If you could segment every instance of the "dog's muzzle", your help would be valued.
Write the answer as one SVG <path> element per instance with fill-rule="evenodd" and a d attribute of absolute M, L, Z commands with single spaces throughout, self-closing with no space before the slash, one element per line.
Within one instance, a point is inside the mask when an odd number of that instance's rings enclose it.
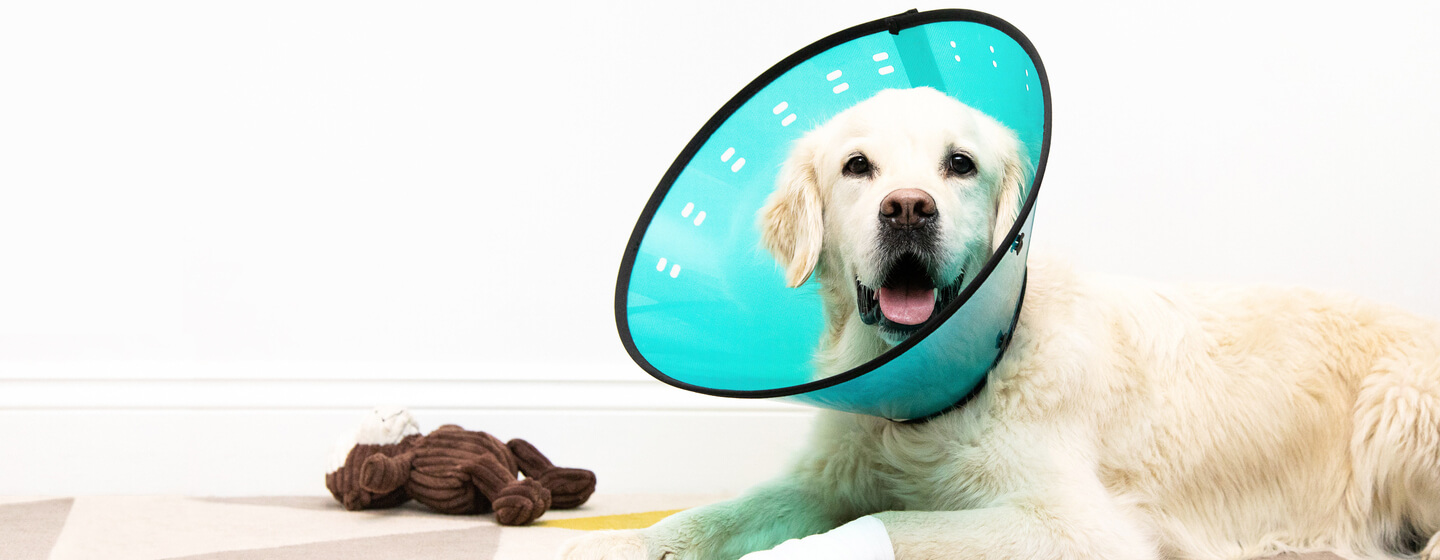
<path fill-rule="evenodd" d="M 948 282 L 938 285 L 918 259 L 911 255 L 905 255 L 894 264 L 878 289 L 866 286 L 857 278 L 855 282 L 858 313 L 863 323 L 869 325 L 878 325 L 884 330 L 898 334 L 907 335 L 917 330 L 958 296 L 962 288 L 965 275 L 964 271 Z"/>
<path fill-rule="evenodd" d="M 903 338 L 917 330 L 959 293 L 964 276 L 963 270 L 953 279 L 940 278 L 932 272 L 937 245 L 939 211 L 933 198 L 923 190 L 912 188 L 894 190 L 882 200 L 878 214 L 877 242 L 883 254 L 899 256 L 887 264 L 878 289 L 866 286 L 856 278 L 857 307 L 862 321 L 868 325 L 878 325 L 889 338 Z"/>

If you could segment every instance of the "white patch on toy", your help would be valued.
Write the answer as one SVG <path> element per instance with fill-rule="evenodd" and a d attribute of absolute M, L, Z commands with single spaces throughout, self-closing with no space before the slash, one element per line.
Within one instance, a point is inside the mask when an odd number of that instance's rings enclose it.
<path fill-rule="evenodd" d="M 378 406 L 365 416 L 355 435 L 355 443 L 376 445 L 391 444 L 397 443 L 407 436 L 421 433 L 413 416 L 406 408 L 395 406 Z"/>
<path fill-rule="evenodd" d="M 352 434 L 342 437 L 336 442 L 329 459 L 329 468 L 327 472 L 333 472 L 343 467 L 350 451 L 356 444 L 382 445 L 398 443 L 407 436 L 420 434 L 420 430 L 413 416 L 407 409 L 397 406 L 378 406 L 363 416 L 359 426 Z"/>

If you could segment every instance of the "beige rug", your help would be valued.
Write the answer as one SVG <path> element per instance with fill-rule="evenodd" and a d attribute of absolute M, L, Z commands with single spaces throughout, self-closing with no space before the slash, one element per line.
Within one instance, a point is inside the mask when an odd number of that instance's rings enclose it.
<path fill-rule="evenodd" d="M 727 498 L 713 495 L 597 495 L 579 509 L 549 511 L 536 524 L 525 527 L 500 527 L 488 516 L 450 516 L 433 513 L 413 504 L 390 510 L 347 512 L 329 497 L 199 498 L 143 496 L 54 498 L 0 498 L 0 560 L 263 560 L 341 559 L 354 560 L 423 558 L 430 560 L 523 560 L 555 558 L 561 543 L 585 531 L 646 527 L 672 513 Z M 1324 554 L 1285 557 L 1294 560 L 1318 560 L 1338 558 Z"/>
<path fill-rule="evenodd" d="M 168 559 L 206 560 L 391 559 L 547 559 L 555 557 L 562 542 L 587 530 L 646 527 L 673 512 L 726 498 L 713 495 L 597 495 L 579 509 L 549 511 L 536 524 L 525 527 L 501 527 L 489 516 L 451 516 L 432 513 L 413 503 L 390 510 L 349 512 L 329 497 L 198 498 L 146 496 L 108 496 L 65 498 L 0 498 L 0 560 L 145 560 Z"/>

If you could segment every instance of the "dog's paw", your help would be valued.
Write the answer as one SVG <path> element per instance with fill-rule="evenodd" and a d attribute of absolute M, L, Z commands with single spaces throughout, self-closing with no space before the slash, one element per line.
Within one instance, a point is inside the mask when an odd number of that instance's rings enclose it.
<path fill-rule="evenodd" d="M 559 560 L 652 560 L 651 552 L 644 537 L 639 531 L 629 530 L 620 531 L 599 531 L 590 533 L 567 542 L 563 545 L 559 556 Z"/>

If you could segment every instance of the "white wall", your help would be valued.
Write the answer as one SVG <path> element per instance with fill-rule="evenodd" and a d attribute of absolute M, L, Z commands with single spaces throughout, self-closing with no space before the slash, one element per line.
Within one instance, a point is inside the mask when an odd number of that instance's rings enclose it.
<path fill-rule="evenodd" d="M 0 493 L 151 492 L 210 494 L 315 493 L 331 439 L 374 403 L 414 406 L 425 428 L 449 422 L 534 441 L 558 462 L 596 468 L 606 491 L 727 491 L 744 487 L 773 470 L 802 435 L 809 412 L 781 405 L 694 396 L 650 381 L 623 355 L 611 316 L 614 276 L 633 221 L 666 166 L 700 125 L 745 83 L 782 57 L 833 31 L 913 7 L 894 2 L 581 3 L 416 4 L 254 2 L 227 4 L 178 2 L 0 5 L 0 419 Z M 1033 40 L 1050 72 L 1055 132 L 1035 236 L 1037 250 L 1065 254 L 1089 268 L 1168 279 L 1299 283 L 1356 292 L 1439 317 L 1440 173 L 1430 161 L 1440 148 L 1440 41 L 1436 3 L 1325 5 L 984 2 L 968 6 L 1009 19 Z"/>

